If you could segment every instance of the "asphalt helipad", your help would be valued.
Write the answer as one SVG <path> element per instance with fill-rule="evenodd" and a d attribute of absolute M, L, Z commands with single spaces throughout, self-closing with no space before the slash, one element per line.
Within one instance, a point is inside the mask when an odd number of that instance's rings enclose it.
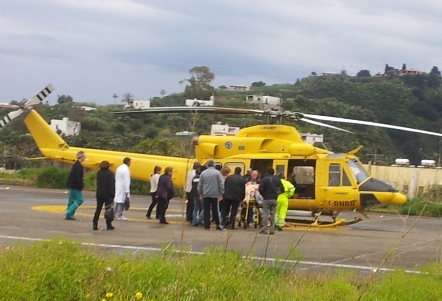
<path fill-rule="evenodd" d="M 205 230 L 201 227 L 193 227 L 184 221 L 185 202 L 181 199 L 172 199 L 167 216 L 170 225 L 160 225 L 156 219 L 149 220 L 144 217 L 150 201 L 149 196 L 132 196 L 130 210 L 124 213 L 128 221 L 114 221 L 116 229 L 108 232 L 101 218 L 98 231 L 92 231 L 92 218 L 95 208 L 94 192 L 85 192 L 86 201 L 77 212 L 75 221 L 64 220 L 67 197 L 66 190 L 39 189 L 35 188 L 0 185 L 1 206 L 0 233 L 0 244 L 8 245 L 20 240 L 28 242 L 61 237 L 71 239 L 112 252 L 156 252 L 167 246 L 199 254 L 207 247 L 216 247 L 240 252 L 245 256 L 253 256 L 266 262 L 283 261 L 287 264 L 297 264 L 297 270 L 318 271 L 328 268 L 339 268 L 352 269 L 369 273 L 378 268 L 383 270 L 402 269 L 413 272 L 430 263 L 439 262 L 442 254 L 442 221 L 437 218 L 420 218 L 389 214 L 369 213 L 370 219 L 356 224 L 329 229 L 318 229 L 303 227 L 291 227 L 272 235 L 261 235 L 253 228 L 227 231 Z M 360 217 L 357 213 L 350 212 L 340 215 L 348 220 Z"/>

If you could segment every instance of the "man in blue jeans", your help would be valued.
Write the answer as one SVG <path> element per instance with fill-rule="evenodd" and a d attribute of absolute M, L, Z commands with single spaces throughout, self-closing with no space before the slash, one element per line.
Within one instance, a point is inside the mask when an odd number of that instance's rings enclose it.
<path fill-rule="evenodd" d="M 82 191 L 84 187 L 83 177 L 84 173 L 83 168 L 81 163 L 85 160 L 86 157 L 84 151 L 79 151 L 77 154 L 77 160 L 73 165 L 70 172 L 67 183 L 67 187 L 69 188 L 69 195 L 68 202 L 65 220 L 75 220 L 75 217 L 74 217 L 76 209 L 84 202 L 84 199 Z"/>
<path fill-rule="evenodd" d="M 268 222 L 270 217 L 270 234 L 275 234 L 275 213 L 277 202 L 278 195 L 284 192 L 284 188 L 279 178 L 274 175 L 274 170 L 271 166 L 267 171 L 268 176 L 262 179 L 259 187 L 259 191 L 263 198 L 262 208 L 263 212 L 263 229 L 258 233 L 263 234 L 268 234 Z"/>

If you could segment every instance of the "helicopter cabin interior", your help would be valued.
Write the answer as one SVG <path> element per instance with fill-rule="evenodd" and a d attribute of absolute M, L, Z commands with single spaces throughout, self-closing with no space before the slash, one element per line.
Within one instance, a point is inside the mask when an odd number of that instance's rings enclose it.
<path fill-rule="evenodd" d="M 265 159 L 251 159 L 249 165 L 245 166 L 244 161 L 240 162 L 218 162 L 215 164 L 223 166 L 228 166 L 233 171 L 236 167 L 240 167 L 244 175 L 248 167 L 258 171 L 258 178 L 260 179 L 266 176 L 267 169 L 270 167 L 274 167 L 275 175 L 282 175 L 296 186 L 296 191 L 294 197 L 300 199 L 315 199 L 315 184 L 316 164 L 316 160 L 296 159 L 283 160 Z"/>

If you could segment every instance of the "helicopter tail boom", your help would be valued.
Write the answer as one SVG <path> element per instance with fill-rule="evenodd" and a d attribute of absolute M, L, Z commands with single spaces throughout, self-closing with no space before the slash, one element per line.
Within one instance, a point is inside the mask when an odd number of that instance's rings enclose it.
<path fill-rule="evenodd" d="M 51 150 L 57 150 L 68 149 L 69 145 L 63 140 L 35 110 L 31 110 L 27 117 L 26 117 L 24 121 L 27 127 L 39 148 L 45 157 L 51 157 Z"/>
<path fill-rule="evenodd" d="M 76 160 L 76 155 L 78 151 L 84 151 L 86 154 L 86 159 L 82 164 L 83 166 L 94 170 L 98 170 L 101 162 L 105 160 L 109 161 L 111 165 L 110 169 L 115 172 L 116 168 L 123 163 L 124 157 L 131 157 L 131 175 L 133 179 L 144 181 L 149 181 L 149 176 L 152 172 L 155 166 L 160 166 L 164 169 L 166 165 L 174 168 L 174 173 L 173 178 L 175 187 L 184 187 L 187 171 L 191 170 L 195 159 L 162 156 L 133 153 L 74 147 L 70 147 L 48 124 L 41 116 L 38 112 L 32 109 L 25 119 L 25 123 L 27 127 L 44 157 L 66 163 L 73 164 Z"/>

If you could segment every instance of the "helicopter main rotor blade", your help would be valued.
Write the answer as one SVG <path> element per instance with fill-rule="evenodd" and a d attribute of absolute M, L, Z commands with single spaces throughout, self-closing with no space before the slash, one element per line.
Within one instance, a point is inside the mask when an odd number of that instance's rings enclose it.
<path fill-rule="evenodd" d="M 244 109 L 237 108 L 217 107 L 199 107 L 179 106 L 174 107 L 153 107 L 147 109 L 139 110 L 112 112 L 114 114 L 140 114 L 163 113 L 190 113 L 203 112 L 207 113 L 230 114 L 264 114 L 267 112 L 262 110 Z"/>
<path fill-rule="evenodd" d="M 351 134 L 355 134 L 355 133 L 341 128 L 330 125 L 316 121 L 304 118 L 303 118 L 299 120 L 301 120 L 305 122 L 310 123 L 312 124 L 321 126 L 330 128 L 341 131 L 346 132 Z"/>
<path fill-rule="evenodd" d="M 357 120 L 343 118 L 326 116 L 319 115 L 305 114 L 301 113 L 303 114 L 299 114 L 299 116 L 300 120 L 304 120 L 304 117 L 321 120 L 328 121 L 340 122 L 345 123 L 358 124 L 365 125 L 374 126 L 393 129 L 406 131 L 437 136 L 442 137 L 442 134 L 434 132 L 422 130 L 411 128 L 386 124 L 373 122 Z"/>
<path fill-rule="evenodd" d="M 0 130 L 1 130 L 9 123 L 14 119 L 20 116 L 25 110 L 29 109 L 34 105 L 40 104 L 46 97 L 54 91 L 53 85 L 49 84 L 36 95 L 30 99 L 26 101 L 24 105 L 17 110 L 11 112 L 7 114 L 4 118 L 0 120 Z"/>

